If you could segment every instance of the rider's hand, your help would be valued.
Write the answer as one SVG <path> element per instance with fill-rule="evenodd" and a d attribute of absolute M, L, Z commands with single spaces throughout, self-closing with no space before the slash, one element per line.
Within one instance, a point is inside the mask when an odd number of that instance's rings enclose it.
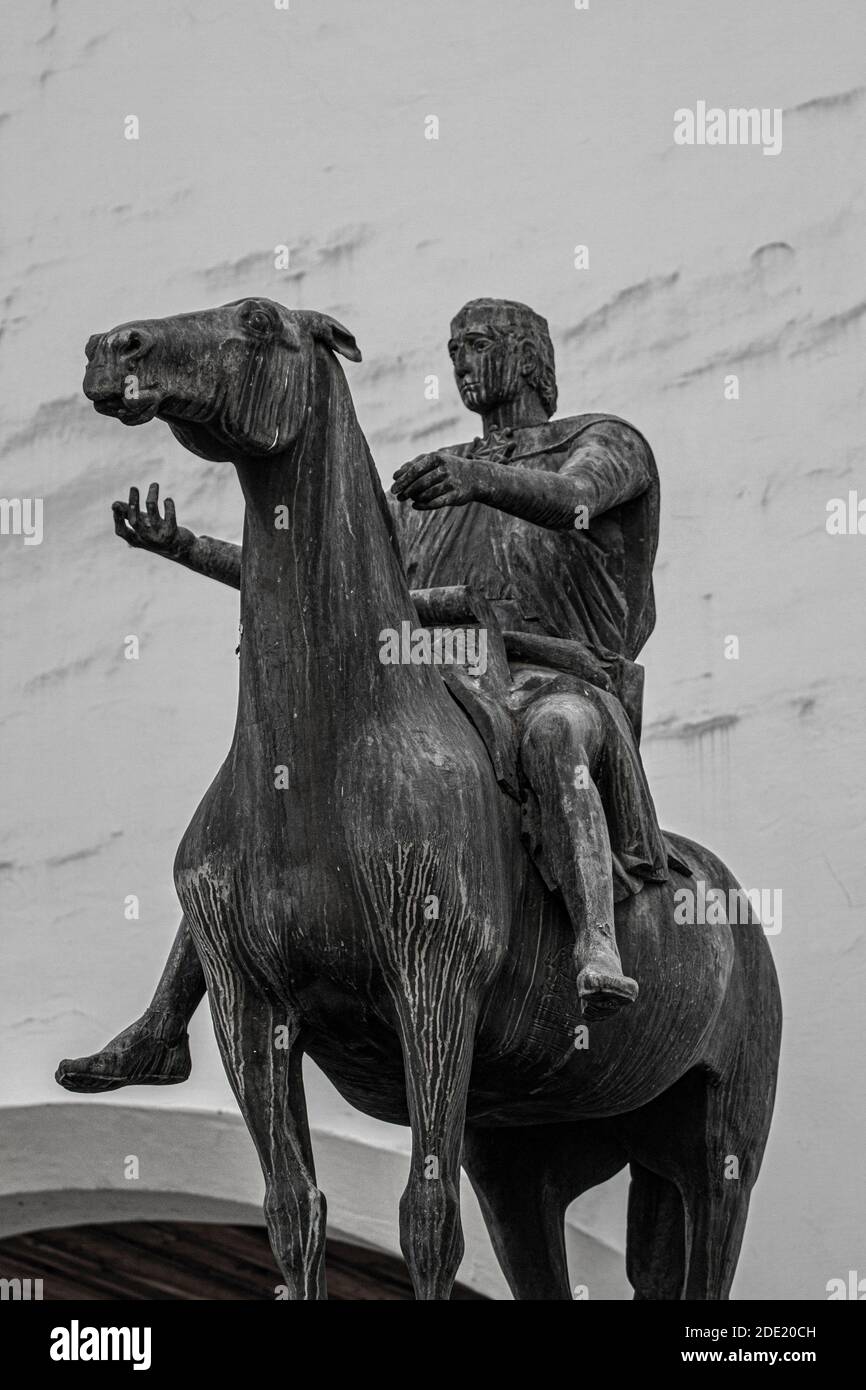
<path fill-rule="evenodd" d="M 421 455 L 396 470 L 391 491 L 399 501 L 411 501 L 416 510 L 430 510 L 448 506 L 460 506 L 482 498 L 488 465 L 485 461 L 469 459 L 443 450 Z"/>
<path fill-rule="evenodd" d="M 192 539 L 192 533 L 178 527 L 174 503 L 171 498 L 164 498 L 164 517 L 159 514 L 159 485 L 154 481 L 148 490 L 145 514 L 141 514 L 138 488 L 131 487 L 128 502 L 115 501 L 112 506 L 116 534 L 134 548 L 141 548 L 176 559 Z"/>

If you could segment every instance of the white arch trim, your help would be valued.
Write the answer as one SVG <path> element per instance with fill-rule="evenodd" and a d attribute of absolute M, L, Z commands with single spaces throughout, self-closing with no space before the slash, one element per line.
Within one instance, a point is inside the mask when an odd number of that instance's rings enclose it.
<path fill-rule="evenodd" d="M 85 1100 L 3 1108 L 0 1147 L 0 1237 L 52 1227 L 125 1220 L 168 1220 L 262 1223 L 263 1184 L 257 1158 L 239 1114 L 228 1112 L 132 1105 Z M 399 1256 L 397 1212 L 407 1173 L 406 1153 L 328 1129 L 312 1129 L 318 1182 L 328 1199 L 329 1235 Z M 566 1230 L 572 1284 L 588 1284 L 591 1299 L 630 1298 L 621 1251 L 576 1224 L 570 1212 Z M 491 1248 L 474 1194 L 464 1177 L 463 1206 L 466 1253 L 458 1278 L 466 1285 L 494 1299 L 511 1298 Z M 138 1178 L 130 1179 L 123 1175 L 130 1155 L 138 1160 Z"/>

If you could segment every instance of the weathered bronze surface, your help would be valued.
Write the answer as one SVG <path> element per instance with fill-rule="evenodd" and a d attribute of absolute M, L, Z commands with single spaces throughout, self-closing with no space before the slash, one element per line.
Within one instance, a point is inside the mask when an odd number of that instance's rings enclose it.
<path fill-rule="evenodd" d="M 642 673 L 634 661 L 654 622 L 651 577 L 658 525 L 658 480 L 649 446 L 629 424 L 605 415 L 549 421 L 555 405 L 553 359 L 543 319 L 508 301 L 474 301 L 452 324 L 452 357 L 464 402 L 483 416 L 484 438 L 414 460 L 397 473 L 389 511 L 335 353 L 360 360 L 353 336 L 327 316 L 250 300 L 195 314 L 125 325 L 90 340 L 84 390 L 100 411 L 133 425 L 160 416 L 194 455 L 235 463 L 246 504 L 243 550 L 178 528 L 172 502 L 115 503 L 115 526 L 127 541 L 241 588 L 240 690 L 234 741 L 178 848 L 174 877 L 185 916 L 156 997 L 146 1015 L 94 1057 L 61 1063 L 58 1080 L 77 1091 L 183 1080 L 190 1069 L 185 1026 L 206 988 L 224 1065 L 263 1164 L 270 1240 L 293 1298 L 322 1298 L 326 1200 L 316 1185 L 300 1069 L 306 1051 L 359 1110 L 412 1128 L 411 1175 L 400 1206 L 401 1242 L 418 1299 L 448 1299 L 462 1252 L 458 1192 L 461 1161 L 470 1176 L 515 1298 L 568 1300 L 562 1217 L 574 1196 L 631 1165 L 627 1268 L 638 1299 L 727 1298 L 772 1113 L 780 1028 L 779 989 L 760 924 L 677 926 L 673 894 L 739 888 L 726 866 L 698 844 L 659 832 L 638 752 Z M 487 640 L 485 670 L 418 660 L 382 661 L 383 635 L 436 629 Z"/>

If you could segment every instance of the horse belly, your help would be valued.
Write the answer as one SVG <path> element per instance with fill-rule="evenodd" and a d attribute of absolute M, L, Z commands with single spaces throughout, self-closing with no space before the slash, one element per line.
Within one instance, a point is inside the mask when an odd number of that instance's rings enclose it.
<path fill-rule="evenodd" d="M 708 1042 L 726 998 L 735 952 L 729 926 L 679 928 L 673 919 L 675 881 L 659 887 L 648 886 L 617 909 L 617 935 L 625 972 L 638 980 L 641 990 L 636 1004 L 601 1023 L 585 1024 L 580 1014 L 572 954 L 575 934 L 560 904 L 545 897 L 541 884 L 530 882 L 521 935 L 515 934 L 507 968 L 502 972 L 482 1021 L 470 1096 L 469 1117 L 492 1123 L 539 1123 L 571 1118 L 604 1118 L 642 1106 L 676 1082 L 690 1068 L 708 1059 Z"/>

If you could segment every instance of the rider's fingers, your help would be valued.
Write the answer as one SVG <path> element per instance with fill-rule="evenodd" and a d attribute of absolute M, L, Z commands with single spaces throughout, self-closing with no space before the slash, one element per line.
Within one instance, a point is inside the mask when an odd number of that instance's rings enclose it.
<path fill-rule="evenodd" d="M 158 502 L 159 496 L 159 486 L 158 482 L 153 482 L 149 487 L 146 500 L 146 508 L 149 519 L 153 523 L 158 522 L 159 518 Z"/>
<path fill-rule="evenodd" d="M 427 454 L 420 457 L 403 466 L 395 475 L 392 491 L 396 497 L 405 495 L 407 487 L 419 478 L 439 466 L 439 459 L 437 454 Z"/>
<path fill-rule="evenodd" d="M 127 513 L 127 518 L 131 527 L 137 528 L 140 520 L 140 516 L 139 505 L 140 507 L 139 492 L 136 486 L 130 489 Z"/>
<path fill-rule="evenodd" d="M 454 485 L 450 480 L 446 479 L 423 488 L 413 489 L 412 501 L 426 503 L 445 495 L 454 494 Z"/>
<path fill-rule="evenodd" d="M 166 496 L 163 506 L 165 523 L 172 529 L 176 528 L 176 515 L 175 504 L 172 498 Z"/>
<path fill-rule="evenodd" d="M 433 486 L 448 480 L 447 470 L 440 466 L 436 466 L 416 479 L 401 490 L 400 497 L 416 500 L 420 494 Z"/>
<path fill-rule="evenodd" d="M 395 470 L 395 478 L 400 479 L 409 475 L 416 466 L 433 457 L 429 452 L 425 452 L 406 462 Z"/>
<path fill-rule="evenodd" d="M 128 504 L 121 501 L 115 501 L 112 505 L 112 510 L 114 521 L 115 533 L 120 537 L 128 541 L 132 538 L 127 523 L 127 518 Z"/>

